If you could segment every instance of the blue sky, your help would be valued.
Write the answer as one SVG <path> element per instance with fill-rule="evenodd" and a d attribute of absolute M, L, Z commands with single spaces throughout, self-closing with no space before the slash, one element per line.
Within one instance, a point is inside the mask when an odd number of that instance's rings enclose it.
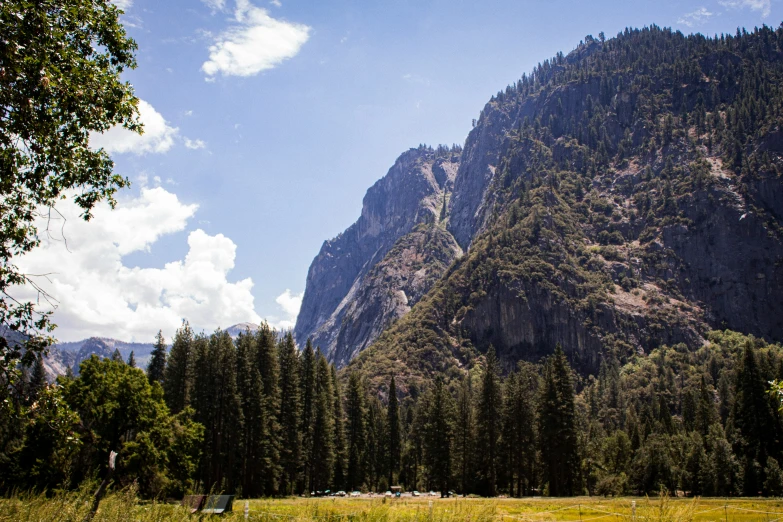
<path fill-rule="evenodd" d="M 386 172 L 400 153 L 421 143 L 462 143 L 474 119 L 490 96 L 557 51 L 569 52 L 586 34 L 612 36 L 624 28 L 654 24 L 710 35 L 763 24 L 777 26 L 783 17 L 783 8 L 778 0 L 628 1 L 596 1 L 326 0 L 114 0 L 127 11 L 122 19 L 139 46 L 137 69 L 126 74 L 141 101 L 147 134 L 139 140 L 115 130 L 93 141 L 111 152 L 118 171 L 133 180 L 133 187 L 120 196 L 120 216 L 101 215 L 95 227 L 69 222 L 65 234 L 72 243 L 69 253 L 48 244 L 28 264 L 39 269 L 56 262 L 63 276 L 50 289 L 61 304 L 54 318 L 62 341 L 97 335 L 147 342 L 160 327 L 168 336 L 185 315 L 197 328 L 212 329 L 241 321 L 267 319 L 279 327 L 293 324 L 309 265 L 324 240 L 336 235 L 358 218 L 365 190 Z"/>

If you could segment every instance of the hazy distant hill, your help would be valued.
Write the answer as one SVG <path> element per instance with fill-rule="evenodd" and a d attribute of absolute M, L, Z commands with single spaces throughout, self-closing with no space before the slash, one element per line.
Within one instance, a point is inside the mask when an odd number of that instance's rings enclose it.
<path fill-rule="evenodd" d="M 154 346 L 153 343 L 126 342 L 110 338 L 92 337 L 84 340 L 69 342 L 62 342 L 50 347 L 48 355 L 45 360 L 45 364 L 50 380 L 54 380 L 57 376 L 65 374 L 69 366 L 78 375 L 79 363 L 93 355 L 103 358 L 111 357 L 115 350 L 119 350 L 124 360 L 127 360 L 132 350 L 137 365 L 141 368 L 146 368 Z M 261 326 L 251 323 L 240 323 L 224 329 L 235 339 L 240 333 L 255 332 Z M 0 335 L 12 341 L 18 342 L 24 339 L 23 335 L 3 329 Z"/>

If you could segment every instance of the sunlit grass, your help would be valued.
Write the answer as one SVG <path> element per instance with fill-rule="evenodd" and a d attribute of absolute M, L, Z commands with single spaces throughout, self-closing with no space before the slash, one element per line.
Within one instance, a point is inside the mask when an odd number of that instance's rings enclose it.
<path fill-rule="evenodd" d="M 759 521 L 772 522 L 783 517 L 783 501 L 774 499 L 681 499 L 665 496 L 649 498 L 613 498 L 581 497 L 565 499 L 536 498 L 518 499 L 431 498 L 427 497 L 394 499 L 340 498 L 308 499 L 296 498 L 248 500 L 249 518 L 254 521 L 405 522 L 412 521 L 431 522 L 571 521 L 631 521 L 646 522 Z M 93 521 L 117 522 L 134 521 L 140 522 L 213 520 L 244 521 L 244 499 L 234 502 L 234 511 L 222 517 L 194 515 L 180 505 L 162 502 L 139 502 L 133 489 L 108 494 Z M 50 497 L 39 494 L 18 494 L 10 498 L 0 500 L 0 521 L 22 521 L 81 522 L 90 510 L 91 493 L 86 489 L 78 492 L 57 494 Z M 634 517 L 633 502 L 637 505 Z"/>

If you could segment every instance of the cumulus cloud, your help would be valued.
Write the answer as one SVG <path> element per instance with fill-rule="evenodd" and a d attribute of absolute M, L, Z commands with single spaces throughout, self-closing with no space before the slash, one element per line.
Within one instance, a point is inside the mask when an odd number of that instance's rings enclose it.
<path fill-rule="evenodd" d="M 286 314 L 296 317 L 298 314 L 301 307 L 303 296 L 303 292 L 298 294 L 293 294 L 290 289 L 286 289 L 284 293 L 277 297 L 276 301 L 281 307 Z"/>
<path fill-rule="evenodd" d="M 187 238 L 188 252 L 183 259 L 167 263 L 161 268 L 144 268 L 126 265 L 122 257 L 135 252 L 148 251 L 162 237 L 183 231 L 199 207 L 181 202 L 176 195 L 160 187 L 142 189 L 139 196 L 120 203 L 114 212 L 104 204 L 95 209 L 93 220 L 87 223 L 78 218 L 78 209 L 69 201 L 63 201 L 57 208 L 67 221 L 53 219 L 49 227 L 52 236 L 43 233 L 41 246 L 19 259 L 19 267 L 28 274 L 48 274 L 37 282 L 59 302 L 53 319 L 59 326 L 55 333 L 60 340 L 75 340 L 98 335 L 126 340 L 151 341 L 159 328 L 170 337 L 185 317 L 196 328 L 208 331 L 242 322 L 261 322 L 254 309 L 251 278 L 230 282 L 228 276 L 234 266 L 237 248 L 231 239 L 221 234 L 210 235 L 200 229 L 190 232 Z M 27 290 L 25 298 L 36 298 L 31 290 Z M 44 231 L 47 222 L 43 221 L 38 226 Z"/>
<path fill-rule="evenodd" d="M 178 128 L 171 127 L 160 113 L 150 104 L 143 100 L 139 100 L 139 117 L 144 126 L 144 133 L 140 135 L 119 126 L 114 127 L 103 133 L 95 133 L 90 136 L 91 145 L 95 148 L 103 148 L 110 153 L 130 153 L 141 155 L 152 153 L 165 153 L 172 147 L 178 132 Z"/>
<path fill-rule="evenodd" d="M 189 138 L 185 138 L 184 144 L 186 148 L 194 150 L 202 149 L 206 147 L 206 143 L 202 140 L 198 139 L 194 140 L 190 140 Z"/>
<path fill-rule="evenodd" d="M 254 6 L 247 0 L 237 0 L 234 16 L 235 22 L 230 28 L 218 36 L 209 50 L 209 60 L 203 63 L 202 70 L 210 80 L 218 75 L 229 76 L 253 76 L 264 70 L 273 68 L 285 60 L 294 57 L 308 39 L 311 28 L 305 25 L 286 22 L 271 17 L 265 9 Z"/>
<path fill-rule="evenodd" d="M 712 15 L 714 14 L 702 6 L 700 9 L 684 15 L 677 20 L 678 24 L 684 25 L 688 27 L 692 27 L 700 25 L 709 19 Z"/>
<path fill-rule="evenodd" d="M 725 7 L 734 9 L 741 8 L 749 8 L 755 11 L 761 11 L 762 17 L 763 18 L 769 17 L 771 10 L 771 0 L 719 0 L 719 4 Z"/>

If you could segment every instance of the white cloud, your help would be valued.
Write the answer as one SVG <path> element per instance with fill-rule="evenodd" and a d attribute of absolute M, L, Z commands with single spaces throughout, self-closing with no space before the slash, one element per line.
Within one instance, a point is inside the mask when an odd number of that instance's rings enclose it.
<path fill-rule="evenodd" d="M 269 322 L 280 329 L 289 329 L 294 327 L 301 306 L 304 293 L 293 294 L 290 289 L 286 289 L 283 293 L 276 298 L 276 302 L 281 308 L 284 313 L 287 317 L 283 319 L 273 320 Z"/>
<path fill-rule="evenodd" d="M 761 11 L 762 17 L 763 18 L 769 17 L 771 10 L 771 0 L 719 0 L 718 3 L 724 7 L 736 9 L 739 8 L 749 8 L 755 11 Z"/>
<path fill-rule="evenodd" d="M 291 58 L 297 54 L 302 46 L 308 39 L 311 28 L 305 25 L 291 23 L 275 19 L 269 16 L 266 10 L 253 5 L 247 0 L 236 0 L 235 24 L 216 38 L 215 42 L 209 49 L 209 60 L 202 65 L 202 70 L 210 80 L 219 74 L 226 76 L 253 76 L 264 70 L 273 68 L 285 60 Z"/>
<path fill-rule="evenodd" d="M 112 3 L 124 11 L 127 12 L 133 4 L 133 0 L 112 0 Z"/>
<path fill-rule="evenodd" d="M 163 116 L 159 113 L 147 101 L 139 100 L 139 117 L 144 126 L 144 133 L 140 135 L 119 126 L 110 129 L 103 134 L 93 133 L 90 137 L 91 145 L 95 148 L 103 148 L 110 153 L 133 153 L 139 155 L 150 153 L 165 153 L 172 147 L 179 129 L 169 126 Z"/>
<path fill-rule="evenodd" d="M 206 147 L 206 143 L 202 140 L 198 139 L 194 140 L 190 140 L 189 138 L 185 138 L 185 143 L 186 148 L 194 150 L 202 149 Z"/>
<path fill-rule="evenodd" d="M 407 73 L 402 76 L 402 79 L 411 84 L 417 84 L 427 86 L 429 86 L 431 83 L 430 79 L 428 78 L 417 75 L 415 74 Z"/>
<path fill-rule="evenodd" d="M 63 231 L 66 244 L 59 235 L 63 222 L 53 221 L 49 228 L 54 238 L 43 235 L 42 245 L 19 260 L 20 269 L 30 274 L 50 274 L 38 281 L 59 303 L 53 319 L 59 326 L 55 333 L 60 340 L 74 340 L 95 336 L 150 342 L 159 328 L 169 337 L 186 317 L 194 328 L 208 331 L 242 322 L 260 322 L 261 318 L 255 313 L 251 278 L 230 282 L 227 277 L 234 266 L 237 245 L 222 234 L 212 236 L 200 229 L 190 232 L 187 239 L 189 249 L 184 259 L 167 263 L 161 268 L 144 268 L 126 265 L 122 257 L 135 252 L 148 251 L 162 237 L 183 231 L 199 207 L 181 202 L 175 194 L 158 187 L 142 189 L 138 197 L 122 202 L 112 212 L 105 203 L 96 208 L 93 219 L 88 223 L 78 219 L 78 211 L 71 201 L 63 201 L 57 208 L 67 219 Z M 35 298 L 29 292 L 24 298 Z M 42 220 L 41 231 L 47 225 Z"/>
<path fill-rule="evenodd" d="M 221 11 L 224 9 L 225 5 L 225 0 L 203 0 L 201 1 L 213 10 L 213 12 L 217 11 Z"/>
<path fill-rule="evenodd" d="M 270 3 L 276 7 L 282 7 L 282 2 L 279 0 L 271 0 Z"/>
<path fill-rule="evenodd" d="M 702 7 L 695 11 L 686 14 L 679 18 L 677 22 L 688 27 L 692 27 L 703 24 L 705 22 L 714 14 L 706 9 L 707 8 Z"/>

